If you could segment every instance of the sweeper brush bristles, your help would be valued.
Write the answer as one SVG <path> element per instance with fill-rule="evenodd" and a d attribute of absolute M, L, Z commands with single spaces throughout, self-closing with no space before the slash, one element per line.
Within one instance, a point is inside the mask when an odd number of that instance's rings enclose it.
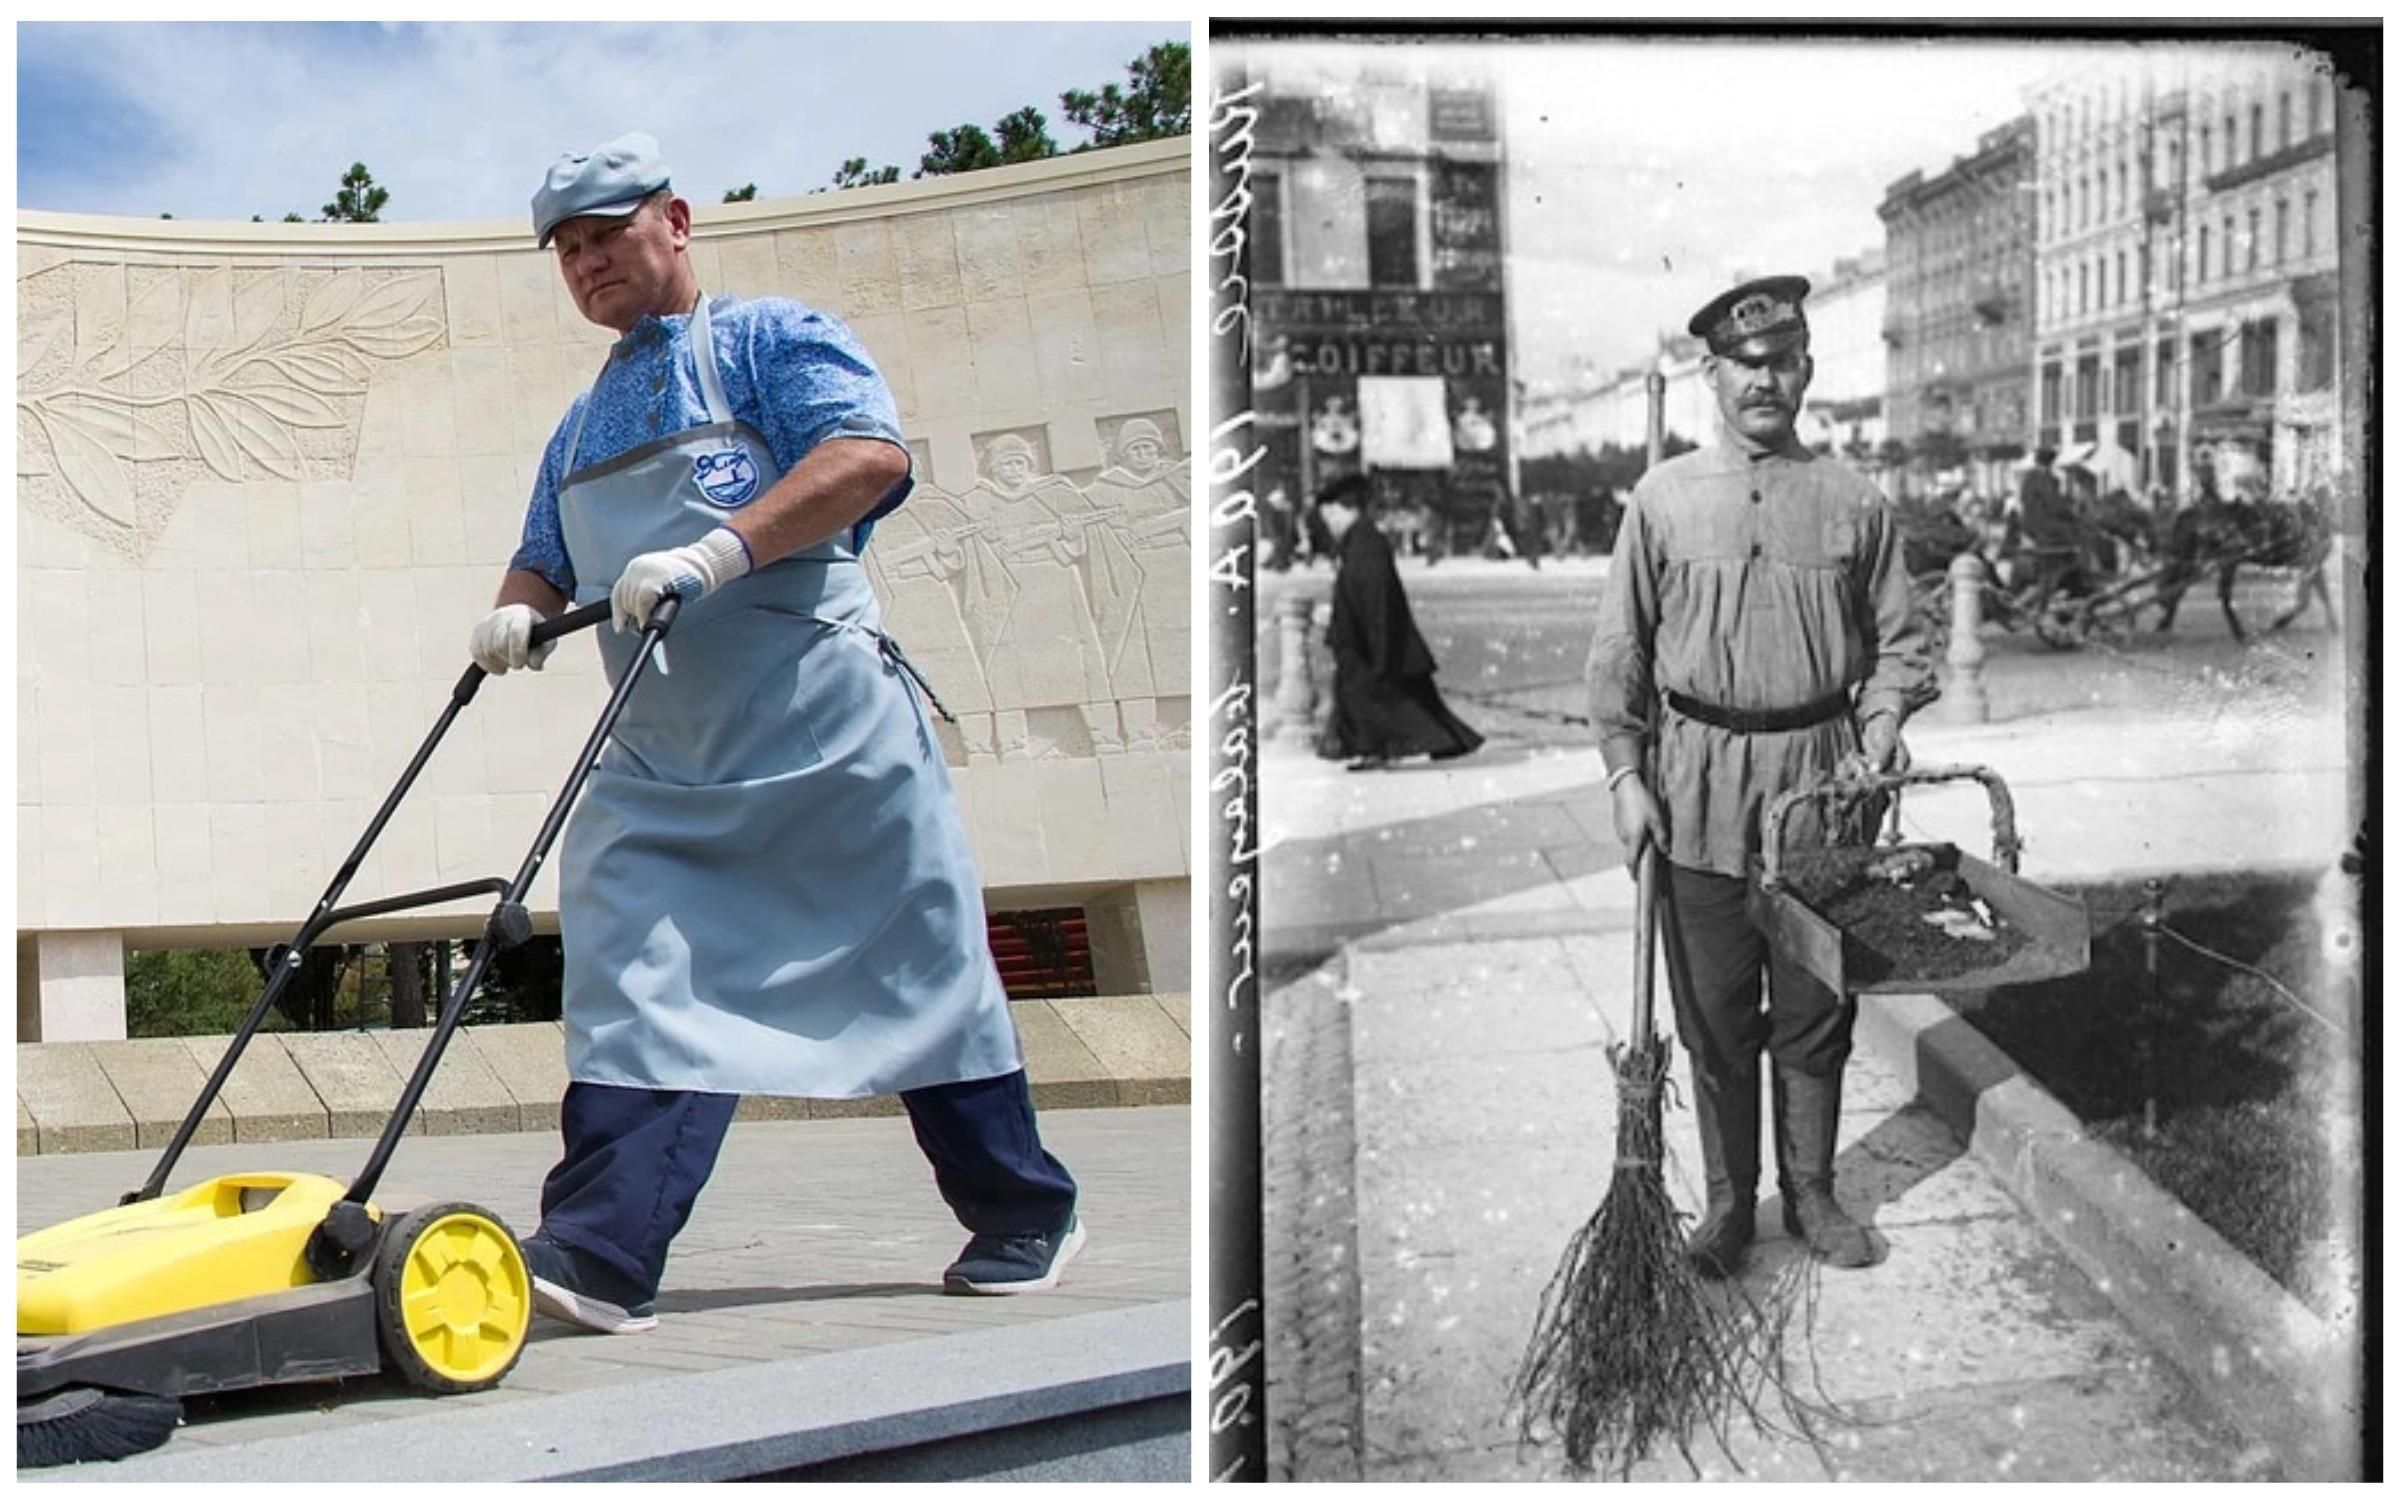
<path fill-rule="evenodd" d="M 1562 1438 L 1569 1463 L 1580 1474 L 1597 1469 L 1623 1477 L 1665 1437 L 1697 1471 L 1691 1444 L 1705 1430 L 1724 1444 L 1735 1412 L 1746 1413 L 1763 1426 L 1758 1397 L 1769 1385 L 1781 1391 L 1781 1292 L 1762 1306 L 1732 1282 L 1712 1286 L 1700 1279 L 1685 1257 L 1683 1229 L 1664 1185 L 1662 1110 L 1670 1055 L 1666 1038 L 1654 1037 L 1648 1046 L 1611 1048 L 1620 1094 L 1616 1163 L 1610 1187 L 1598 1210 L 1572 1238 L 1547 1289 L 1511 1395 L 1523 1438 L 1536 1442 L 1545 1428 Z"/>
<path fill-rule="evenodd" d="M 20 1402 L 18 1418 L 18 1468 L 27 1469 L 129 1457 L 156 1448 L 169 1438 L 181 1418 L 181 1403 L 173 1398 L 80 1387 L 72 1387 Z"/>

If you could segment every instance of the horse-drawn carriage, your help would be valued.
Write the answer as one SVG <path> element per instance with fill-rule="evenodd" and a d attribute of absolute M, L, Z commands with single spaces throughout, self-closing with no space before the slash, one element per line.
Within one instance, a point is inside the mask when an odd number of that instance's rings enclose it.
<path fill-rule="evenodd" d="M 2184 594 L 2213 573 L 2218 601 L 2236 642 L 2249 637 L 2235 604 L 2235 583 L 2243 567 L 2283 571 L 2293 585 L 2290 605 L 2272 621 L 2271 630 L 2292 623 L 2312 597 L 2325 598 L 2322 572 L 2330 547 L 2330 526 L 2323 502 L 2204 498 L 2190 505 L 2152 511 L 2120 494 L 2075 509 L 2072 528 L 2035 539 L 2010 518 L 1966 516 L 1940 503 L 1904 502 L 1897 508 L 1916 604 L 1937 654 L 1946 649 L 1953 617 L 1952 560 L 1971 551 L 1983 562 L 1983 621 L 2012 633 L 2028 631 L 2057 650 L 2122 640 L 2141 628 L 2145 611 L 2155 610 L 2154 630 L 2169 632 Z"/>

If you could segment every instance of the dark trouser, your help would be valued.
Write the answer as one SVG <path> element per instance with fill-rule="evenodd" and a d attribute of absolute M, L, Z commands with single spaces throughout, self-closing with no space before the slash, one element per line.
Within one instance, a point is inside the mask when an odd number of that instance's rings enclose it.
<path fill-rule="evenodd" d="M 1830 1151 L 1814 1141 L 1786 1140 L 1784 1098 L 1795 1089 L 1814 1100 L 1836 1090 L 1850 1051 L 1856 1004 L 1822 984 L 1795 963 L 1775 955 L 1745 909 L 1746 884 L 1742 879 L 1669 865 L 1672 921 L 1664 925 L 1666 942 L 1680 946 L 1681 961 L 1667 964 L 1678 1029 L 1691 1058 L 1711 1197 L 1753 1195 L 1759 1172 L 1760 1055 L 1769 1054 L 1775 1066 L 1779 1185 L 1788 1197 L 1796 1183 L 1830 1176 Z M 1678 970 L 1688 970 L 1688 991 Z"/>
<path fill-rule="evenodd" d="M 561 1106 L 564 1155 L 543 1184 L 541 1233 L 575 1251 L 580 1262 L 604 1273 L 594 1290 L 628 1303 L 647 1300 L 657 1292 L 671 1240 L 682 1230 L 711 1172 L 738 1102 L 737 1096 L 572 1082 Z M 971 1234 L 1052 1232 L 1064 1225 L 1077 1198 L 1075 1180 L 1040 1144 L 1025 1074 L 1020 1070 L 994 1078 L 933 1086 L 900 1094 L 920 1147 L 933 1167 L 937 1189 Z"/>

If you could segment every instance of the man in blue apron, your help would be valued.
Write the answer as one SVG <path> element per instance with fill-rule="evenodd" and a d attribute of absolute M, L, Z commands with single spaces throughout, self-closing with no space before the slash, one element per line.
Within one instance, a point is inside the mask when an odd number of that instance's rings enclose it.
<path fill-rule="evenodd" d="M 542 666 L 530 625 L 571 605 L 610 598 L 616 631 L 600 635 L 609 677 L 622 678 L 653 606 L 669 592 L 684 600 L 679 621 L 631 698 L 566 833 L 559 874 L 569 1086 L 562 1108 L 563 1158 L 543 1185 L 541 1227 L 524 1243 L 541 1309 L 607 1333 L 648 1329 L 669 1243 L 686 1223 L 743 1093 L 838 1098 L 898 1092 L 943 1196 L 972 1237 L 943 1280 L 951 1292 L 1002 1293 L 1047 1289 L 1082 1243 L 1073 1177 L 1041 1146 L 1017 1042 L 985 936 L 980 879 L 914 672 L 886 634 L 859 558 L 875 522 L 901 504 L 912 482 L 890 392 L 866 353 L 840 321 L 784 299 L 703 298 L 687 255 L 691 221 L 651 138 L 638 133 L 556 162 L 532 202 L 534 228 L 584 317 L 623 335 L 549 441 L 497 608 L 472 632 L 472 656 L 491 673 Z"/>

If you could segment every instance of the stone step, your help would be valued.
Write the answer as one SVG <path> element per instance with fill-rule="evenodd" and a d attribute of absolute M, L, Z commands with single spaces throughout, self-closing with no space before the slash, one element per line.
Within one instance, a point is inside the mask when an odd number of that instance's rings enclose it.
<path fill-rule="evenodd" d="M 21 1044 L 17 1049 L 18 1155 L 163 1148 L 220 1060 L 230 1037 Z M 384 1126 L 431 1031 L 258 1034 L 193 1136 L 198 1144 L 376 1136 Z M 1036 1107 L 1043 1110 L 1190 1103 L 1191 1045 L 1187 994 L 1111 996 L 1011 1003 Z M 567 1078 L 560 1022 L 461 1028 L 425 1090 L 409 1130 L 434 1135 L 554 1131 Z M 903 1112 L 897 1095 L 855 1099 L 788 1099 L 745 1097 L 736 1119 L 813 1119 Z"/>

